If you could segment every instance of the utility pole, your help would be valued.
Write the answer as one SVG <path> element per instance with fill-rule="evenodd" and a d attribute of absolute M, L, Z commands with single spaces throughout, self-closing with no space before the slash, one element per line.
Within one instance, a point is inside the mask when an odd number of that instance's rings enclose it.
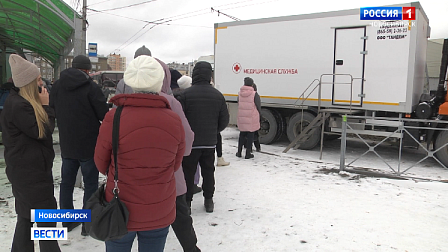
<path fill-rule="evenodd" d="M 83 0 L 82 13 L 80 19 L 78 15 L 75 19 L 75 26 L 74 47 L 74 56 L 81 55 L 86 55 L 86 41 L 87 19 L 87 0 Z"/>
<path fill-rule="evenodd" d="M 83 0 L 82 17 L 82 54 L 85 55 L 86 55 L 86 39 L 87 21 L 87 0 Z"/>
<path fill-rule="evenodd" d="M 87 20 L 87 0 L 83 0 L 82 15 L 82 26 L 80 52 L 78 52 L 74 51 L 74 56 L 80 55 L 80 54 L 84 55 L 88 54 L 86 52 L 86 40 Z M 82 176 L 81 169 L 78 169 L 77 178 L 76 176 L 75 186 L 81 188 L 83 188 L 82 181 Z"/>

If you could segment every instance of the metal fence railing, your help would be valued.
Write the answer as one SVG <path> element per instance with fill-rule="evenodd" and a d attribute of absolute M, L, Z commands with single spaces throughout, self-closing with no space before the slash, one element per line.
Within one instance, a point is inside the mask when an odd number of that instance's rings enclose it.
<path fill-rule="evenodd" d="M 432 125 L 448 124 L 448 121 L 432 120 L 426 120 L 402 118 L 376 118 L 370 122 L 366 119 L 373 118 L 368 116 L 361 116 L 343 115 L 342 124 L 341 145 L 340 166 L 340 170 L 343 171 L 350 167 L 354 167 L 353 164 L 369 153 L 375 154 L 379 159 L 383 161 L 389 169 L 389 173 L 390 173 L 396 176 L 405 176 L 412 169 L 426 160 L 431 158 L 447 171 L 448 169 L 446 165 L 440 161 L 436 154 L 439 151 L 447 151 L 445 150 L 441 150 L 448 146 L 448 142 L 440 146 L 436 150 L 433 145 L 428 145 L 426 146 L 420 142 L 420 139 L 416 139 L 409 131 L 410 129 L 425 130 L 433 130 L 434 132 L 447 131 L 448 128 L 444 127 L 437 127 Z M 383 135 L 384 138 L 380 141 L 372 144 L 368 144 L 367 136 L 352 128 L 347 119 L 349 118 L 360 119 L 364 119 L 367 126 L 371 126 L 373 128 L 382 122 L 395 122 L 396 127 L 394 131 Z M 402 167 L 403 147 L 403 139 L 405 135 L 409 136 L 423 152 L 423 157 L 414 163 L 408 166 Z M 397 151 L 397 164 L 395 165 L 381 156 L 377 150 L 379 146 L 389 139 L 398 137 L 399 145 Z M 347 135 L 349 133 L 354 135 L 366 145 L 367 149 L 364 153 L 350 161 L 347 160 L 346 149 L 347 151 Z M 420 126 L 406 125 L 406 122 L 425 122 L 430 124 Z"/>

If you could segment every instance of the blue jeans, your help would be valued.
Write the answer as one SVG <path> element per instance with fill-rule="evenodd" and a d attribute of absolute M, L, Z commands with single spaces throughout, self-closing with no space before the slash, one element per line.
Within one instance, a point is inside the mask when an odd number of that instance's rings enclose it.
<path fill-rule="evenodd" d="M 106 241 L 106 252 L 130 252 L 136 235 L 138 236 L 138 252 L 163 252 L 165 245 L 169 229 L 169 226 L 164 228 L 146 231 L 131 231 L 121 239 L 115 240 Z"/>
<path fill-rule="evenodd" d="M 94 162 L 94 158 L 88 159 L 76 159 L 62 158 L 62 162 L 61 175 L 62 180 L 60 186 L 60 196 L 59 200 L 60 204 L 60 209 L 74 209 L 73 200 L 73 193 L 77 174 L 80 166 L 83 179 L 84 184 L 84 188 L 83 206 L 91 196 L 98 188 L 98 183 L 99 173 Z"/>

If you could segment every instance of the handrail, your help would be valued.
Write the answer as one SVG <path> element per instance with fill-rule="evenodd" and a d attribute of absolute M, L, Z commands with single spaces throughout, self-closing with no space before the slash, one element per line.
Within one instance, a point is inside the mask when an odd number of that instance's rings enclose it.
<path fill-rule="evenodd" d="M 333 85 L 338 84 L 350 84 L 350 106 L 349 108 L 351 113 L 352 108 L 353 96 L 353 76 L 350 74 L 322 74 L 319 81 L 320 85 L 325 84 L 329 84 Z M 350 77 L 350 81 L 349 83 L 345 82 L 337 83 L 334 81 L 334 77 L 337 76 L 348 76 Z M 322 82 L 322 77 L 324 76 L 333 76 L 333 81 L 331 82 Z M 321 101 L 321 87 L 319 88 L 318 105 L 318 110 L 320 113 Z M 361 78 L 355 78 L 358 79 L 363 79 Z"/>
<path fill-rule="evenodd" d="M 314 79 L 309 85 L 303 92 L 299 97 L 294 104 L 296 106 L 297 101 L 299 101 L 301 97 L 303 97 L 302 102 L 299 106 L 302 106 L 305 100 L 314 92 L 317 87 L 318 87 L 319 83 L 318 83 L 308 95 L 306 98 L 304 96 L 307 90 L 312 86 L 315 81 L 319 81 L 319 79 Z"/>
<path fill-rule="evenodd" d="M 364 78 L 355 78 L 350 74 L 321 74 L 320 78 L 318 79 L 314 79 L 303 92 L 299 97 L 294 104 L 294 106 L 301 106 L 303 111 L 303 105 L 304 103 L 315 91 L 318 87 L 318 113 L 320 112 L 321 104 L 321 100 L 322 84 L 329 84 L 333 85 L 337 84 L 350 85 L 350 111 L 352 110 L 353 98 L 353 80 L 358 79 L 364 80 L 362 79 Z M 325 82 L 321 80 L 325 76 L 349 76 L 350 78 L 350 82 L 335 82 L 333 77 L 333 81 L 329 82 Z M 313 86 L 317 80 L 317 84 L 312 89 L 306 97 L 305 96 L 306 92 Z M 300 99 L 301 101 L 300 105 L 296 105 Z"/>

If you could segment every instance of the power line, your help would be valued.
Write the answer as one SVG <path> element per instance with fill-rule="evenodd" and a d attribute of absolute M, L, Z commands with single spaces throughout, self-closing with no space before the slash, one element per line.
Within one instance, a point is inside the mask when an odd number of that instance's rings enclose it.
<path fill-rule="evenodd" d="M 209 29 L 214 27 L 209 26 L 205 26 L 193 25 L 177 24 L 164 24 L 162 25 L 173 26 L 178 26 L 193 27 L 201 28 L 205 28 Z"/>
<path fill-rule="evenodd" d="M 154 27 L 158 25 L 156 24 L 155 24 L 146 31 L 132 41 L 130 42 L 125 46 L 121 49 L 120 50 L 120 51 L 124 49 L 128 46 L 134 42 L 149 31 L 150 30 L 154 28 Z"/>
<path fill-rule="evenodd" d="M 106 2 L 110 1 L 112 0 L 107 0 L 103 1 L 100 2 L 96 3 L 94 3 L 87 6 L 90 6 L 95 5 Z"/>
<path fill-rule="evenodd" d="M 217 12 L 219 17 L 220 13 L 221 14 L 230 18 L 237 21 L 241 21 L 241 19 L 231 16 L 218 10 L 216 10 L 212 7 L 211 6 L 211 11 L 213 12 Z"/>
<path fill-rule="evenodd" d="M 104 10 L 100 10 L 104 12 L 107 11 L 116 10 L 132 7 L 148 3 L 158 1 L 156 0 L 151 0 L 147 1 L 139 3 L 133 4 L 126 6 L 118 7 Z"/>
<path fill-rule="evenodd" d="M 114 50 L 113 52 L 118 52 L 122 50 L 131 44 L 139 38 L 145 34 L 150 30 L 154 28 L 155 26 L 166 23 L 171 21 L 169 20 L 163 22 L 154 24 L 149 29 L 133 40 L 132 41 L 128 43 L 128 41 L 132 39 L 134 37 L 139 33 L 145 29 L 150 23 L 149 23 L 144 26 L 132 36 L 121 45 Z M 128 44 L 127 45 L 120 49 L 120 47 L 121 47 L 126 44 Z"/>
<path fill-rule="evenodd" d="M 138 21 L 144 22 L 148 23 L 144 26 L 121 45 L 112 52 L 117 52 L 122 50 L 134 42 L 156 26 L 159 25 L 179 25 L 177 24 L 168 24 L 171 22 L 193 17 L 202 15 L 209 14 L 209 9 L 202 9 L 190 12 L 169 17 L 170 18 L 164 18 L 154 21 L 149 21 L 127 17 L 115 14 L 104 12 L 116 9 L 125 8 L 146 3 L 152 2 L 158 0 L 150 0 L 142 3 L 105 10 L 95 10 L 87 7 L 88 10 L 96 12 L 115 16 L 133 20 Z M 240 4 L 253 1 L 254 0 L 248 0 L 244 1 L 240 1 L 223 5 L 217 6 L 218 7 L 222 7 L 232 5 Z M 238 6 L 230 8 L 224 8 L 227 9 L 231 9 L 240 8 L 253 5 L 261 4 L 269 2 L 280 1 L 278 0 L 273 0 L 275 1 L 270 1 L 243 6 Z M 133 38 L 147 27 L 150 24 L 154 24 L 148 30 L 138 36 L 134 40 L 130 41 Z M 218 11 L 220 13 L 233 19 L 240 20 L 236 18 Z M 197 26 L 193 26 L 196 27 L 210 28 L 211 27 Z M 195 15 L 189 15 L 193 13 Z M 183 26 L 188 26 L 187 24 Z M 212 7 L 212 11 L 214 10 Z M 126 45 L 123 47 L 121 46 Z"/>
<path fill-rule="evenodd" d="M 170 19 L 174 21 L 197 16 L 208 14 L 210 13 L 208 8 L 198 10 L 189 12 L 182 14 L 171 16 L 166 18 L 162 18 L 161 20 L 168 19 Z M 129 19 L 138 21 L 147 22 L 147 21 L 139 19 L 131 18 L 119 15 L 104 12 L 109 10 L 94 10 L 96 9 L 87 8 L 88 10 L 96 12 L 96 14 L 107 14 L 116 16 Z M 253 1 L 255 0 L 247 0 L 245 1 L 241 1 L 215 6 L 218 7 L 222 7 L 232 5 L 240 4 Z M 185 16 L 191 14 L 196 13 L 198 12 L 203 12 L 203 13 L 175 19 L 177 17 Z M 149 1 L 145 2 L 142 3 L 144 3 L 151 2 Z M 117 7 L 120 8 L 124 8 L 122 7 Z M 156 0 L 152 0 L 150 1 L 154 1 Z M 109 1 L 111 0 L 106 0 Z M 105 2 L 107 1 L 102 1 Z M 98 2 L 101 3 L 103 2 Z"/>
<path fill-rule="evenodd" d="M 161 19 L 154 21 L 150 21 L 138 19 L 128 17 L 119 15 L 118 14 L 114 14 L 101 11 L 89 8 L 86 9 L 94 12 L 106 14 L 119 17 L 128 19 L 132 20 L 139 21 L 147 23 L 155 23 L 159 21 L 163 21 L 163 19 Z"/>
<path fill-rule="evenodd" d="M 263 2 L 250 4 L 234 7 L 224 8 L 223 10 L 235 9 L 240 8 L 256 5 L 268 3 L 272 2 L 281 1 L 279 0 L 270 0 L 272 1 L 267 1 Z M 253 0 L 247 0 L 249 1 L 244 1 L 240 3 L 252 1 Z"/>
<path fill-rule="evenodd" d="M 122 44 L 113 51 L 113 52 L 117 51 L 117 52 L 121 50 L 122 49 L 118 49 L 124 45 L 130 40 L 134 37 L 140 32 L 146 28 L 149 24 L 149 23 L 145 25 L 138 31 L 132 36 Z"/>
<path fill-rule="evenodd" d="M 198 10 L 194 11 L 193 11 L 186 13 L 173 16 L 166 18 L 169 19 L 179 20 L 179 19 L 174 19 L 175 17 L 183 16 L 199 12 L 206 12 L 201 14 L 190 16 L 192 17 L 207 14 L 211 13 L 208 11 L 211 9 L 207 8 L 206 8 Z M 238 4 L 248 2 L 255 1 L 253 0 L 247 0 L 245 1 L 241 1 L 233 3 L 223 4 L 225 5 L 219 5 L 215 7 L 223 7 L 225 6 Z M 185 18 L 180 18 L 180 19 L 184 19 Z"/>

